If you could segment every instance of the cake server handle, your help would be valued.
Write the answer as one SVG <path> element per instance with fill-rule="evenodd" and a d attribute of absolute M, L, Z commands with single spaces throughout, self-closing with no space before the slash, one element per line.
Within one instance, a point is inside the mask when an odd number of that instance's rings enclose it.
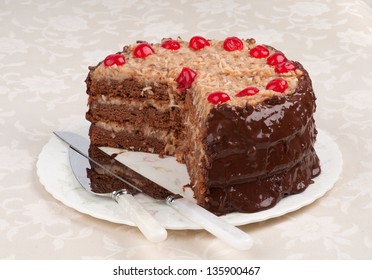
<path fill-rule="evenodd" d="M 246 250 L 250 249 L 253 244 L 251 236 L 219 217 L 213 214 L 207 210 L 192 202 L 184 198 L 178 198 L 174 196 L 170 196 L 166 198 L 166 203 L 170 206 L 175 209 L 183 216 L 201 226 L 206 230 L 234 248 L 238 250 Z"/>
<path fill-rule="evenodd" d="M 125 212 L 129 218 L 133 221 L 146 238 L 150 241 L 155 242 L 159 242 L 164 241 L 167 237 L 167 232 L 165 228 L 151 215 L 145 210 L 139 202 L 135 199 L 133 195 L 129 193 L 125 190 L 121 190 L 113 193 L 113 197 Z"/>

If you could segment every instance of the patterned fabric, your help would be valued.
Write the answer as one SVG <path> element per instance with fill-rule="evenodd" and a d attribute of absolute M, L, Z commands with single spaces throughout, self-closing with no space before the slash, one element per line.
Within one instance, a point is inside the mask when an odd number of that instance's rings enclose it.
<path fill-rule="evenodd" d="M 295 1 L 183 0 L 175 1 L 165 0 L 149 1 L 143 0 L 71 1 L 16 1 L 2 0 L 0 14 L 0 236 L 0 259 L 7 259 L 198 259 L 371 259 L 372 255 L 372 116 L 372 8 L 365 2 L 356 0 L 324 1 Z M 85 114 L 87 98 L 84 83 L 88 65 L 94 65 L 108 54 L 118 51 L 126 44 L 139 40 L 157 42 L 164 37 L 181 37 L 187 39 L 194 35 L 201 35 L 210 38 L 223 38 L 234 35 L 243 38 L 255 38 L 258 43 L 267 43 L 285 52 L 290 58 L 302 62 L 310 73 L 317 98 L 317 126 L 328 132 L 338 144 L 343 154 L 344 164 L 342 174 L 334 188 L 321 199 L 303 209 L 281 217 L 240 227 L 253 235 L 255 246 L 249 252 L 238 252 L 226 246 L 206 232 L 199 230 L 169 231 L 169 238 L 163 244 L 152 244 L 145 240 L 137 228 L 103 221 L 80 213 L 55 200 L 43 187 L 36 174 L 36 161 L 41 149 L 50 138 L 53 130 L 63 129 Z"/>

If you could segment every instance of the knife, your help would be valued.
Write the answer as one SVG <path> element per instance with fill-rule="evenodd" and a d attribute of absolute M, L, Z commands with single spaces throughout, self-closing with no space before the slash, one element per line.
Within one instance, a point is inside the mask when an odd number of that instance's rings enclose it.
<path fill-rule="evenodd" d="M 124 212 L 139 229 L 148 240 L 154 242 L 159 242 L 164 241 L 167 237 L 167 232 L 165 228 L 151 215 L 137 201 L 132 195 L 128 187 L 121 183 L 121 188 L 117 190 L 109 192 L 97 192 L 91 184 L 91 180 L 87 175 L 87 171 L 91 166 L 89 159 L 85 157 L 70 147 L 69 150 L 69 158 L 71 167 L 76 179 L 85 190 L 95 195 L 109 197 L 116 201 L 121 207 Z M 89 143 L 87 140 L 87 145 L 81 147 L 83 150 L 88 152 L 89 147 Z"/>
<path fill-rule="evenodd" d="M 64 131 L 54 132 L 55 135 L 69 145 L 74 150 L 94 163 L 106 171 L 111 175 L 129 186 L 158 200 L 163 200 L 166 204 L 174 209 L 180 214 L 197 224 L 218 238 L 237 250 L 248 250 L 253 244 L 252 238 L 246 233 L 200 206 L 190 201 L 178 194 L 173 193 L 131 169 L 122 163 L 120 161 L 120 165 L 127 170 L 129 170 L 131 175 L 134 179 L 129 180 L 120 176 L 95 160 L 91 158 L 87 152 L 87 146 L 89 149 L 89 141 L 85 138 L 75 133 Z"/>

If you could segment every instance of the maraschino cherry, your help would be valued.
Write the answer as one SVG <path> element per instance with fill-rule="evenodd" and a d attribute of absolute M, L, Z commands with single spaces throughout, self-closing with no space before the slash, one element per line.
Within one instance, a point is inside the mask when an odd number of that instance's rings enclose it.
<path fill-rule="evenodd" d="M 194 50 L 199 50 L 207 46 L 210 46 L 210 43 L 204 37 L 200 36 L 195 36 L 191 38 L 189 43 L 189 47 Z"/>
<path fill-rule="evenodd" d="M 268 83 L 266 87 L 267 90 L 272 90 L 277 92 L 282 93 L 288 88 L 288 84 L 287 81 L 281 78 L 275 78 Z"/>
<path fill-rule="evenodd" d="M 152 47 L 147 43 L 141 43 L 137 45 L 133 52 L 133 55 L 137 58 L 144 58 L 155 53 Z"/>
<path fill-rule="evenodd" d="M 194 81 L 197 75 L 197 72 L 192 69 L 187 67 L 183 67 L 180 74 L 176 80 L 178 87 L 177 87 L 181 92 L 185 92 L 187 88 L 188 89 L 191 88 L 192 84 Z"/>
<path fill-rule="evenodd" d="M 169 50 L 176 50 L 180 49 L 180 43 L 176 40 L 171 39 L 167 39 L 165 40 L 161 43 L 161 47 Z"/>
<path fill-rule="evenodd" d="M 282 63 L 288 60 L 282 52 L 275 52 L 267 58 L 267 64 L 271 66 L 274 66 Z"/>
<path fill-rule="evenodd" d="M 226 51 L 231 51 L 242 50 L 243 48 L 243 42 L 238 38 L 234 36 L 233 37 L 229 37 L 224 40 L 223 47 Z"/>
<path fill-rule="evenodd" d="M 260 90 L 256 87 L 248 87 L 242 90 L 238 93 L 236 95 L 237 97 L 252 96 L 258 93 L 259 91 Z"/>
<path fill-rule="evenodd" d="M 112 55 L 108 55 L 104 60 L 104 65 L 107 67 L 111 67 L 109 66 L 115 65 L 120 66 L 125 64 L 126 62 L 124 55 L 120 54 L 110 54 Z"/>
<path fill-rule="evenodd" d="M 213 92 L 208 95 L 207 100 L 212 104 L 221 104 L 226 102 L 230 100 L 230 99 L 229 95 L 224 92 L 220 91 L 215 91 L 217 92 Z"/>
<path fill-rule="evenodd" d="M 296 67 L 294 63 L 290 61 L 285 61 L 275 66 L 275 72 L 280 74 L 281 73 L 286 73 L 290 71 L 295 71 L 296 69 Z"/>
<path fill-rule="evenodd" d="M 250 56 L 256 58 L 265 58 L 265 57 L 269 56 L 269 51 L 266 47 L 261 45 L 257 45 L 249 51 Z"/>

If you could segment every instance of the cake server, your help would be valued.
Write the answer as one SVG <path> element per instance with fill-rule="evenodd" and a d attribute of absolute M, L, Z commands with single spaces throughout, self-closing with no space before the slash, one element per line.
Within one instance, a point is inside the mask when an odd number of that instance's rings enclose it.
<path fill-rule="evenodd" d="M 107 193 L 98 193 L 92 190 L 91 182 L 87 175 L 87 169 L 90 168 L 90 163 L 87 157 L 80 154 L 71 147 L 69 147 L 69 158 L 71 167 L 74 174 L 79 183 L 83 186 L 84 189 L 93 194 L 99 196 L 111 197 L 113 199 L 119 204 L 125 213 L 136 225 L 143 234 L 149 241 L 156 242 L 164 241 L 167 237 L 167 232 L 165 228 L 151 215 L 143 208 L 131 194 L 130 190 L 124 188 L 119 190 Z M 88 154 L 89 146 L 89 141 L 87 140 L 81 143 L 80 147 L 81 151 Z"/>
<path fill-rule="evenodd" d="M 131 187 L 150 196 L 155 199 L 164 201 L 169 206 L 176 210 L 178 213 L 197 224 L 221 240 L 238 250 L 248 250 L 253 244 L 252 238 L 248 234 L 198 205 L 190 201 L 178 194 L 173 193 L 142 175 L 138 173 L 122 163 L 118 162 L 122 167 L 130 171 L 131 177 L 130 179 L 124 178 L 93 159 L 89 157 L 88 151 L 89 145 L 89 141 L 85 138 L 75 133 L 64 131 L 54 132 L 54 134 L 69 145 L 76 152 L 93 162 L 113 176 Z"/>

